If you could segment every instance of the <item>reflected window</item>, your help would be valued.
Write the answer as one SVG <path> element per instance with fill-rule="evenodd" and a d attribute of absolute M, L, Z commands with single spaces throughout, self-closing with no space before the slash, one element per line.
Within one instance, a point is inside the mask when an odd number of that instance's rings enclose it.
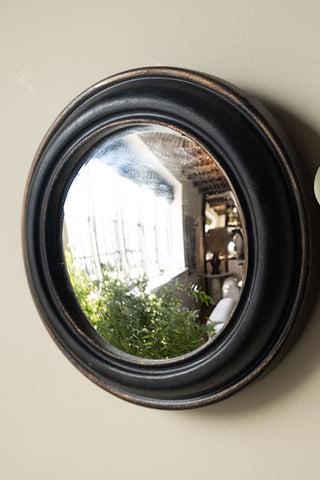
<path fill-rule="evenodd" d="M 180 274 L 185 268 L 182 210 L 182 188 L 180 183 L 159 160 L 135 132 L 122 139 L 117 136 L 114 140 L 101 143 L 89 160 L 79 171 L 68 193 L 64 208 L 65 221 L 64 241 L 69 244 L 75 262 L 93 278 L 102 278 L 101 266 L 105 265 L 121 278 L 136 278 L 144 276 L 148 278 L 149 288 L 154 288 Z"/>

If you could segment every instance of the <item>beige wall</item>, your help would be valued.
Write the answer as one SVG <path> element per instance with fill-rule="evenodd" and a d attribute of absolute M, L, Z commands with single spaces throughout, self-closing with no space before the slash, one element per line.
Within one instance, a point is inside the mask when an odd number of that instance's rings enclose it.
<path fill-rule="evenodd" d="M 87 380 L 67 361 L 49 337 L 39 318 L 28 290 L 23 267 L 20 240 L 20 218 L 24 186 L 34 153 L 44 133 L 61 109 L 82 90 L 104 77 L 132 67 L 152 65 L 184 66 L 220 76 L 257 96 L 271 106 L 293 138 L 313 173 L 319 163 L 320 141 L 320 0 L 163 0 L 156 2 L 144 0 L 28 0 L 0 0 L 1 134 L 1 290 L 0 377 L 1 381 L 0 412 L 1 451 L 0 476 L 3 480 L 145 479 L 160 480 L 183 479 L 279 479 L 283 480 L 320 479 L 319 447 L 320 443 L 320 300 L 302 337 L 281 364 L 265 378 L 222 403 L 201 409 L 182 412 L 157 411 L 131 405 L 110 395 Z"/>

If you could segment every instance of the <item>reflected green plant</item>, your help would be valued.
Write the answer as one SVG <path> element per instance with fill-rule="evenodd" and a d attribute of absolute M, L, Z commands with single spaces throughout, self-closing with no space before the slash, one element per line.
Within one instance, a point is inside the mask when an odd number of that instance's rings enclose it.
<path fill-rule="evenodd" d="M 155 293 L 149 291 L 147 279 L 143 278 L 129 279 L 125 281 L 115 277 L 113 270 L 101 266 L 103 279 L 93 280 L 81 269 L 74 264 L 70 251 L 66 249 L 65 254 L 70 280 L 79 303 L 88 319 L 98 333 L 112 345 L 129 354 L 150 359 L 166 359 L 184 355 L 198 348 L 215 334 L 214 326 L 199 323 L 199 309 L 190 309 L 183 305 L 182 297 L 185 295 L 192 298 L 199 306 L 203 304 L 207 306 L 213 305 L 213 300 L 206 292 L 194 285 L 187 286 L 173 281 L 164 285 Z"/>

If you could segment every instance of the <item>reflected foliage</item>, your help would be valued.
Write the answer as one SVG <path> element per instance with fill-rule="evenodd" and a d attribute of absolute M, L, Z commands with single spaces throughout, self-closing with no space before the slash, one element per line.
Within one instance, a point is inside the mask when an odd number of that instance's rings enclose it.
<path fill-rule="evenodd" d="M 76 296 L 85 314 L 98 333 L 112 345 L 129 354 L 150 359 L 166 359 L 184 355 L 198 348 L 215 334 L 214 326 L 200 323 L 199 316 L 201 305 L 209 306 L 214 304 L 212 298 L 195 285 L 186 286 L 172 281 L 159 288 L 156 293 L 149 290 L 146 278 L 131 279 L 124 281 L 114 276 L 114 272 L 106 267 L 102 267 L 102 278 L 98 280 L 93 280 L 81 269 L 74 264 L 70 251 L 66 250 L 65 255 L 70 279 Z M 183 305 L 183 296 L 189 296 L 199 305 L 199 309 L 190 309 Z"/>

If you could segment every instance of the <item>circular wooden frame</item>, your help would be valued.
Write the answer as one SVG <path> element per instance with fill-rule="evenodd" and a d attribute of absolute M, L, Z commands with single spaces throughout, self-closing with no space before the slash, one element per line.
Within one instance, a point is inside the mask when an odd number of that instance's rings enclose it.
<path fill-rule="evenodd" d="M 218 79 L 201 73 L 179 69 L 155 67 L 135 70 L 116 75 L 93 86 L 77 98 L 62 112 L 46 135 L 36 155 L 27 186 L 23 224 L 24 256 L 29 282 L 35 302 L 52 337 L 72 363 L 92 380 L 107 390 L 127 400 L 150 407 L 173 409 L 198 407 L 226 398 L 260 375 L 276 356 L 296 325 L 306 289 L 310 257 L 309 230 L 301 193 L 294 166 L 296 159 L 282 131 L 266 110 L 256 100 L 249 100 L 242 92 Z M 85 154 L 96 142 L 118 129 L 144 122 L 162 124 L 186 133 L 204 146 L 223 168 L 231 182 L 241 205 L 246 225 L 248 252 L 247 278 L 241 298 L 231 320 L 214 341 L 186 356 L 163 361 L 143 360 L 123 353 L 105 342 L 94 330 L 84 316 L 74 296 L 66 269 L 61 244 L 62 207 L 66 192 Z"/>

